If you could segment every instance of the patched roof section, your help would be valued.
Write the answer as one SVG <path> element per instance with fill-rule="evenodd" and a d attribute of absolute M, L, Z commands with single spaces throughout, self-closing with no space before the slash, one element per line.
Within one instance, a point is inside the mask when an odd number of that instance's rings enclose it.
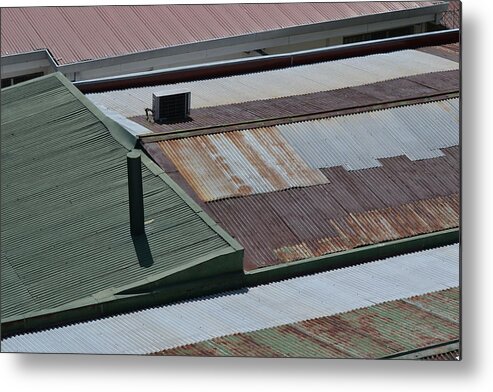
<path fill-rule="evenodd" d="M 2 271 L 2 322 L 25 317 L 29 313 L 49 313 L 61 307 L 65 309 L 100 302 L 123 288 L 137 287 L 193 265 L 236 252 L 240 245 L 216 227 L 214 222 L 203 214 L 200 208 L 148 158 L 143 157 L 142 174 L 143 179 L 147 251 L 143 252 L 142 248 L 131 239 L 129 223 L 126 154 L 132 144 L 126 133 L 114 123 L 105 117 L 60 74 L 54 74 L 2 90 L 1 147 L 2 179 L 1 185 L 2 243 L 1 255 Z"/>
<path fill-rule="evenodd" d="M 453 98 L 323 119 L 245 130 L 186 137 L 186 132 L 175 140 L 171 134 L 168 140 L 146 143 L 144 147 L 165 171 L 195 198 L 216 221 L 245 246 L 244 267 L 248 270 L 320 256 L 364 246 L 459 227 L 460 197 L 459 98 Z M 294 158 L 303 165 L 290 165 L 296 169 L 290 185 L 288 181 L 274 189 L 263 175 L 255 177 L 244 163 L 248 159 L 263 170 L 280 167 L 275 159 L 259 159 L 258 145 L 241 141 L 245 153 L 240 151 L 231 140 L 241 139 L 240 135 L 254 133 L 266 140 L 275 135 L 268 144 L 275 146 L 281 145 L 293 150 L 290 154 L 284 154 L 282 163 Z M 317 182 L 295 183 L 295 179 L 302 178 L 299 167 L 310 168 L 317 174 L 321 172 L 328 180 Z M 242 179 L 242 184 L 256 184 L 243 193 L 232 185 L 232 178 Z M 222 141 L 217 149 L 206 148 L 213 140 Z"/>

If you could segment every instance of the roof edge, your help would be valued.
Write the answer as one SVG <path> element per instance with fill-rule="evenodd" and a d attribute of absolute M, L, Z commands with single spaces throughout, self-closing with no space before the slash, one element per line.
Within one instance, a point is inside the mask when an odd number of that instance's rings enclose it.
<path fill-rule="evenodd" d="M 101 121 L 108 130 L 113 138 L 120 144 L 128 150 L 130 150 L 134 148 L 137 142 L 137 138 L 128 132 L 116 122 L 108 117 L 94 104 L 77 89 L 61 72 L 55 72 L 57 73 L 46 75 L 55 77 L 96 117 Z M 34 81 L 39 79 L 33 79 Z"/>
<path fill-rule="evenodd" d="M 158 166 L 155 162 L 144 153 L 142 156 L 142 161 L 150 171 L 164 182 L 190 206 L 194 212 L 198 214 L 206 224 L 227 242 L 229 246 L 233 248 L 236 251 L 243 251 L 242 245 L 223 229 L 206 213 L 204 211 L 189 195 Z"/>

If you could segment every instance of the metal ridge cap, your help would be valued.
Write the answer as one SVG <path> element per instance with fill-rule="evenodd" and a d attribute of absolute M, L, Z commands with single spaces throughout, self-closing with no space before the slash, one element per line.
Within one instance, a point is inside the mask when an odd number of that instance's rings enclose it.
<path fill-rule="evenodd" d="M 75 97 L 77 99 L 106 127 L 113 138 L 126 149 L 130 150 L 134 148 L 138 139 L 133 135 L 131 134 L 115 121 L 107 116 L 93 103 L 83 94 L 61 73 L 57 71 L 54 75 Z"/>

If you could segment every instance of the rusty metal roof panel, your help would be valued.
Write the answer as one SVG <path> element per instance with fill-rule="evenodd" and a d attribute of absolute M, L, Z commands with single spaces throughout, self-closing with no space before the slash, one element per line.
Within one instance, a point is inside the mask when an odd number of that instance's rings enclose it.
<path fill-rule="evenodd" d="M 223 200 L 207 204 L 208 210 L 219 224 L 238 240 L 245 247 L 244 266 L 247 270 L 294 261 L 355 248 L 360 246 L 384 242 L 457 227 L 459 223 L 459 199 L 458 194 L 447 197 L 438 197 L 426 200 L 420 200 L 396 206 L 361 212 L 347 212 L 344 216 L 338 217 L 330 214 L 324 206 L 332 201 L 325 193 L 324 204 L 317 205 L 300 202 L 292 196 L 295 190 L 280 192 L 275 199 L 272 194 Z M 310 195 L 316 192 L 310 192 L 315 187 L 302 189 Z M 318 224 L 323 217 L 327 219 L 323 224 Z M 304 225 L 299 225 L 300 217 L 304 220 Z M 275 204 L 278 200 L 283 204 Z M 292 210 L 299 213 L 291 214 Z"/>
<path fill-rule="evenodd" d="M 378 13 L 420 8 L 434 5 L 437 2 L 382 2 L 377 7 L 374 3 L 350 4 L 327 3 L 231 4 L 135 6 L 63 7 L 45 7 L 3 8 L 1 28 L 1 56 L 34 51 L 46 48 L 51 52 L 55 60 L 59 65 L 104 58 L 210 40 L 256 33 L 290 27 L 337 20 Z"/>
<path fill-rule="evenodd" d="M 191 138 L 158 142 L 161 149 L 165 152 L 198 195 L 205 201 L 211 201 L 227 197 L 242 196 L 260 193 L 271 192 L 296 187 L 308 186 L 328 183 L 327 179 L 319 170 L 310 168 L 306 164 L 283 138 L 275 128 L 261 128 L 252 130 L 209 135 Z"/>
<path fill-rule="evenodd" d="M 231 335 L 161 351 L 159 355 L 247 356 L 327 358 L 380 358 L 404 352 L 423 349 L 438 344 L 446 343 L 459 338 L 459 322 L 442 318 L 440 314 L 413 304 L 412 301 L 425 302 L 430 298 L 454 296 L 454 300 L 448 304 L 454 314 L 459 316 L 459 288 L 450 288 L 438 292 L 421 295 L 407 299 L 388 302 L 339 314 L 266 329 Z"/>
<path fill-rule="evenodd" d="M 297 260 L 353 248 L 361 245 L 381 242 L 456 227 L 459 223 L 459 175 L 448 175 L 442 167 L 448 165 L 452 172 L 452 167 L 445 162 L 446 157 L 414 162 L 402 157 L 386 159 L 382 167 L 360 171 L 349 172 L 341 168 L 323 169 L 324 174 L 331 180 L 329 184 L 238 198 L 215 201 L 207 204 L 207 210 L 225 229 L 239 240 L 245 247 L 244 268 L 250 269 Z"/>
<path fill-rule="evenodd" d="M 294 148 L 303 159 L 313 168 L 322 168 L 342 165 L 349 170 L 357 170 L 379 166 L 378 159 L 402 155 L 406 155 L 413 160 L 435 158 L 443 155 L 440 149 L 459 144 L 459 100 L 457 98 L 444 101 L 439 101 L 330 118 L 276 126 L 279 132 Z"/>
<path fill-rule="evenodd" d="M 439 149 L 457 145 L 459 141 L 459 117 L 458 98 L 416 105 L 277 126 L 222 133 L 157 142 L 162 151 L 169 159 L 202 200 L 207 202 L 226 198 L 278 191 L 286 189 L 324 184 L 329 182 L 318 169 L 342 166 L 346 169 L 355 171 L 382 166 L 378 159 L 405 155 L 413 161 L 445 156 Z M 456 170 L 446 163 L 442 166 L 446 179 L 453 178 Z M 397 187 L 382 174 L 377 182 L 383 187 L 388 184 L 386 190 Z M 372 188 L 371 179 L 362 173 L 366 188 Z M 388 194 L 395 204 L 398 199 Z M 400 189 L 395 189 L 396 194 L 402 193 Z M 393 204 L 384 203 L 387 207 Z"/>
<path fill-rule="evenodd" d="M 398 336 L 390 336 L 393 328 L 386 328 L 384 320 L 393 323 L 409 321 L 408 330 L 399 337 L 401 342 L 407 341 L 408 346 L 421 341 L 420 334 L 437 338 L 448 338 L 451 333 L 453 321 L 438 322 L 433 314 L 434 309 L 438 309 L 440 300 L 444 300 L 450 314 L 453 314 L 454 295 L 436 295 L 430 300 L 412 298 L 396 306 L 384 304 L 378 310 L 372 309 L 372 305 L 388 302 L 459 286 L 459 249 L 457 244 L 441 248 L 389 258 L 362 265 L 310 275 L 217 295 L 73 325 L 9 338 L 2 341 L 2 352 L 56 352 L 127 353 L 142 354 L 185 345 L 231 334 L 255 331 L 306 320 L 340 314 L 337 318 L 344 321 L 333 326 L 341 331 L 350 323 L 355 331 L 360 327 L 354 320 L 356 316 L 346 312 L 364 307 L 371 307 L 359 311 L 359 319 L 363 323 L 365 314 L 380 316 L 373 323 L 380 335 L 399 342 Z M 346 353 L 350 343 L 338 342 L 332 343 L 331 354 Z M 303 324 L 306 329 L 316 328 L 318 321 L 310 321 Z M 427 325 L 427 319 L 418 317 L 425 312 L 431 317 Z M 265 335 L 264 344 L 276 345 Z M 289 348 L 290 342 L 279 343 L 279 347 Z M 414 305 L 414 303 L 431 303 L 428 307 Z M 399 325 L 393 324 L 394 334 L 399 332 Z M 354 341 L 355 346 L 364 346 L 364 342 Z M 294 346 L 292 356 L 295 352 L 304 353 Z M 415 309 L 414 315 L 409 313 L 408 309 Z M 430 272 L 428 278 L 423 271 Z M 442 275 L 446 278 L 438 279 Z"/>
<path fill-rule="evenodd" d="M 191 90 L 191 108 L 197 108 L 306 94 L 368 84 L 408 76 L 443 71 L 459 70 L 459 63 L 416 50 L 405 50 L 396 52 L 366 56 L 300 66 L 250 74 L 232 76 L 213 79 L 173 84 L 171 88 L 185 88 Z M 86 95 L 95 105 L 101 105 L 128 117 L 143 115 L 146 108 L 152 104 L 152 92 L 166 89 L 166 85 L 135 88 Z"/>
<path fill-rule="evenodd" d="M 205 203 L 203 207 L 216 221 L 245 246 L 244 266 L 247 270 L 311 257 L 353 248 L 360 245 L 376 243 L 455 227 L 459 225 L 460 159 L 460 147 L 443 148 L 443 157 L 413 161 L 404 156 L 380 159 L 382 166 L 358 171 L 348 171 L 340 166 L 320 169 L 330 182 L 320 185 L 219 200 Z M 199 202 L 201 201 L 172 163 L 161 150 L 151 152 L 161 166 Z"/>

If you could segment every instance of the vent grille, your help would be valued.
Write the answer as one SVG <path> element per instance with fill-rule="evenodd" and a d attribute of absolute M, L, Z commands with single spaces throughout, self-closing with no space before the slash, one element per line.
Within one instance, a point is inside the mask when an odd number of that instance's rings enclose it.
<path fill-rule="evenodd" d="M 190 91 L 184 90 L 173 90 L 171 91 L 166 91 L 153 94 L 153 105 L 154 121 L 158 123 L 165 123 L 189 120 L 191 95 Z"/>

